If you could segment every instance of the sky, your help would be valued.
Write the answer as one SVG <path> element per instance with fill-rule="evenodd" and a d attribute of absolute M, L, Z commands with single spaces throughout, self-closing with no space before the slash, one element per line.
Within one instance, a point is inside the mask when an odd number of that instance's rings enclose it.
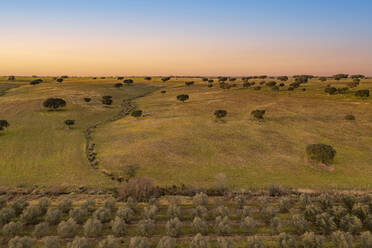
<path fill-rule="evenodd" d="M 318 75 L 330 75 L 341 73 L 372 75 L 372 1 L 368 0 L 120 0 L 0 0 L 0 75 L 64 75 L 89 76 L 168 75 L 245 76 L 262 74 L 275 75 L 311 74 Z"/>

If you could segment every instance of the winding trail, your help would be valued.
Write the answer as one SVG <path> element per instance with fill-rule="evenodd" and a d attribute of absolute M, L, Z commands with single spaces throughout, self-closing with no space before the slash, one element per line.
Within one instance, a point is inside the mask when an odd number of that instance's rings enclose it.
<path fill-rule="evenodd" d="M 109 119 L 100 121 L 93 125 L 89 127 L 85 130 L 86 146 L 85 153 L 86 151 L 86 157 L 89 163 L 93 168 L 98 170 L 105 175 L 111 178 L 111 180 L 122 182 L 123 180 L 122 176 L 117 176 L 107 170 L 98 168 L 100 164 L 100 162 L 97 157 L 98 154 L 96 148 L 96 144 L 93 140 L 93 134 L 99 126 L 102 126 L 111 122 L 113 122 L 123 118 L 128 115 L 134 110 L 136 109 L 136 105 L 133 104 L 132 101 L 150 94 L 154 92 L 153 91 L 128 99 L 124 99 L 121 105 L 121 111 L 117 114 Z"/>

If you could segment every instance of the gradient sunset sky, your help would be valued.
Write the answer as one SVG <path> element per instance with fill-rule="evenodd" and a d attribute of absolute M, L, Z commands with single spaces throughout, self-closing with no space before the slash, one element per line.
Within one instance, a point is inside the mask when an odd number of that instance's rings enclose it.
<path fill-rule="evenodd" d="M 372 0 L 191 0 L 4 0 L 0 0 L 0 75 L 107 75 L 225 75 L 238 76 L 262 74 L 277 75 L 309 74 L 322 75 L 332 75 L 338 73 L 363 74 L 372 76 Z"/>

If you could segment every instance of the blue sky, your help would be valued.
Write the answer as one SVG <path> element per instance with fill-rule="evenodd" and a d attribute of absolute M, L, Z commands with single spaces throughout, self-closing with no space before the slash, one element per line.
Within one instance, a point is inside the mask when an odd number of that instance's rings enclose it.
<path fill-rule="evenodd" d="M 0 74 L 18 70 L 26 66 L 44 73 L 60 73 L 64 70 L 71 70 L 66 61 L 79 61 L 82 70 L 73 69 L 72 73 L 87 74 L 99 66 L 99 60 L 91 56 L 88 64 L 83 58 L 87 58 L 89 51 L 108 56 L 102 64 L 104 74 L 117 73 L 123 69 L 134 74 L 145 73 L 171 73 L 170 69 L 180 74 L 217 74 L 219 69 L 222 73 L 240 74 L 265 72 L 276 74 L 283 68 L 283 74 L 309 71 L 315 73 L 332 73 L 338 71 L 372 73 L 372 1 L 360 0 L 353 1 L 337 0 L 268 0 L 264 1 L 222 0 L 207 1 L 199 0 L 144 0 L 128 1 L 108 0 L 104 1 L 90 0 L 67 0 L 63 1 L 31 0 L 1 0 L 0 30 L 3 37 L 0 42 L 4 50 L 0 52 L 6 58 L 13 54 L 12 62 L 6 66 L 0 63 Z M 31 65 L 27 57 L 34 53 L 36 64 Z M 49 64 L 54 65 L 49 69 L 39 70 L 37 66 L 45 67 Z M 64 49 L 71 53 L 70 57 L 61 54 Z M 225 66 L 215 61 L 227 61 Z M 132 59 L 134 65 L 127 62 L 128 58 Z M 173 55 L 178 56 L 178 60 L 170 57 Z M 258 61 L 253 66 L 252 60 Z M 191 62 L 194 57 L 195 65 Z M 215 69 L 211 64 L 216 63 Z M 171 63 L 173 67 L 166 67 Z M 189 69 L 183 69 L 187 65 Z"/>

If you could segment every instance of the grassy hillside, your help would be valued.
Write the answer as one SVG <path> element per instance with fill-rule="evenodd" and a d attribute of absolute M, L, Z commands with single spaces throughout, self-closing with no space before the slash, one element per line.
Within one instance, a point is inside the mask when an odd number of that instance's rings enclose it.
<path fill-rule="evenodd" d="M 356 89 L 352 89 L 346 94 L 332 96 L 325 93 L 324 89 L 327 84 L 337 87 L 344 87 L 351 79 L 324 82 L 314 79 L 294 91 L 288 91 L 286 86 L 275 92 L 265 85 L 259 92 L 253 89 L 243 89 L 241 81 L 236 82 L 239 86 L 226 90 L 220 89 L 216 83 L 210 88 L 198 79 L 193 86 L 185 86 L 184 79 L 172 80 L 162 84 L 167 92 L 163 95 L 159 91 L 135 101 L 139 108 L 144 111 L 145 117 L 138 118 L 130 117 L 114 122 L 99 129 L 95 136 L 99 157 L 104 168 L 119 174 L 126 165 L 138 165 L 140 168 L 138 173 L 152 178 L 161 185 L 190 184 L 201 186 L 214 186 L 216 176 L 221 173 L 225 174 L 231 187 L 258 187 L 274 183 L 297 187 L 310 187 L 315 188 L 338 187 L 346 188 L 369 187 L 372 177 L 372 114 L 371 98 L 363 99 L 353 96 L 353 90 L 372 88 L 372 80 L 364 79 Z M 305 146 L 312 143 L 325 143 L 333 146 L 337 152 L 334 164 L 327 169 L 307 161 L 305 153 Z M 253 119 L 250 114 L 253 109 L 266 109 L 265 120 L 261 122 Z M 228 110 L 228 114 L 223 122 L 215 120 L 213 113 L 218 109 Z M 176 100 L 178 94 L 189 94 L 190 100 L 184 103 Z M 344 120 L 345 114 L 353 114 L 357 117 L 355 121 Z"/>
<path fill-rule="evenodd" d="M 135 97 L 155 90 L 155 87 L 139 83 L 132 86 L 118 89 L 113 86 L 118 81 L 114 79 L 97 80 L 87 79 L 67 79 L 60 84 L 51 79 L 44 79 L 44 83 L 33 86 L 28 84 L 31 78 L 17 78 L 17 82 L 10 83 L 21 87 L 11 89 L 4 95 L 0 97 L 0 119 L 6 119 L 11 124 L 7 130 L 0 133 L 0 181 L 2 186 L 31 185 L 64 186 L 79 185 L 102 186 L 110 186 L 114 183 L 96 170 L 90 167 L 85 156 L 85 141 L 84 132 L 86 128 L 100 121 L 108 119 L 119 112 L 122 100 Z M 66 100 L 67 105 L 62 111 L 49 111 L 42 106 L 43 101 L 50 97 L 60 97 Z M 113 102 L 112 106 L 106 106 L 101 103 L 101 98 L 104 94 L 113 96 Z M 71 130 L 63 123 L 67 119 L 72 119 L 77 122 Z M 10 84 L 3 77 L 0 81 L 1 90 Z M 82 99 L 89 96 L 93 100 L 87 103 Z"/>

